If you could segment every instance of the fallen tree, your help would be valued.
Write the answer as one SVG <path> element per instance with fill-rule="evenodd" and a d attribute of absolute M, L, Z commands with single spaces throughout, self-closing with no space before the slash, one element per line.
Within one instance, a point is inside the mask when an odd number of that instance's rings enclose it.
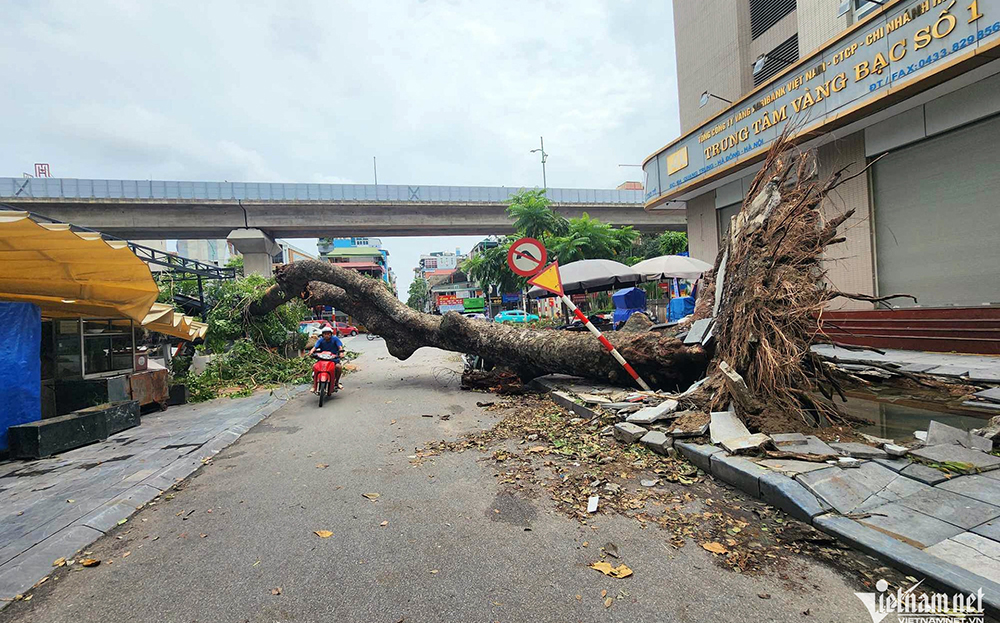
<path fill-rule="evenodd" d="M 252 314 L 263 314 L 290 300 L 300 298 L 309 306 L 328 305 L 344 310 L 359 321 L 370 331 L 383 337 L 391 355 L 404 360 L 421 347 L 428 346 L 455 352 L 475 354 L 515 372 L 526 381 L 541 375 L 557 373 L 579 376 L 620 385 L 632 385 L 632 379 L 589 333 L 528 329 L 468 318 L 454 312 L 439 316 L 417 312 L 402 303 L 378 281 L 331 263 L 307 260 L 279 267 L 276 271 L 276 282 L 250 310 Z M 608 337 L 625 358 L 651 386 L 669 389 L 685 388 L 704 375 L 709 359 L 701 345 L 686 346 L 678 339 L 655 332 L 613 334 Z"/>

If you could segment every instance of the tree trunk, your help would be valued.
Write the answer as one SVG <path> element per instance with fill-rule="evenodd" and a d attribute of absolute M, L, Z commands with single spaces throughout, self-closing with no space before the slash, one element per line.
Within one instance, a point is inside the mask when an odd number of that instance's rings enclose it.
<path fill-rule="evenodd" d="M 476 355 L 517 372 L 526 381 L 543 374 L 558 373 L 579 376 L 620 385 L 633 385 L 632 379 L 590 333 L 530 329 L 471 319 L 454 312 L 439 316 L 417 312 L 402 304 L 381 282 L 326 262 L 307 260 L 279 267 L 276 272 L 276 283 L 249 311 L 254 314 L 265 313 L 294 297 L 302 297 L 309 306 L 330 305 L 348 312 L 370 331 L 384 337 L 390 354 L 404 360 L 420 347 L 427 346 Z M 644 380 L 652 386 L 668 389 L 685 388 L 704 374 L 709 360 L 701 346 L 686 346 L 679 340 L 653 332 L 608 335 L 610 340 Z"/>

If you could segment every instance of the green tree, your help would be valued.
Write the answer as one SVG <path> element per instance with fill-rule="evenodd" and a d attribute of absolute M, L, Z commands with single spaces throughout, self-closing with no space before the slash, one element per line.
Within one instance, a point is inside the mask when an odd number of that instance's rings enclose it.
<path fill-rule="evenodd" d="M 430 289 L 427 280 L 421 278 L 417 278 L 409 285 L 407 304 L 410 308 L 421 312 L 425 311 L 430 298 Z"/>
<path fill-rule="evenodd" d="M 661 255 L 676 255 L 687 250 L 688 246 L 687 234 L 685 232 L 667 231 L 662 234 L 656 239 Z"/>
<path fill-rule="evenodd" d="M 568 229 L 568 224 L 565 218 L 554 212 L 550 207 L 551 202 L 545 195 L 545 190 L 523 190 L 511 197 L 508 204 L 507 213 L 509 217 L 515 220 L 514 229 L 523 235 L 533 237 L 540 240 L 547 236 L 565 234 Z"/>
<path fill-rule="evenodd" d="M 520 277 L 513 273 L 507 265 L 507 256 L 510 245 L 517 239 L 513 237 L 507 237 L 496 247 L 490 248 L 464 261 L 461 267 L 469 278 L 479 283 L 484 291 L 498 293 L 511 293 L 520 291 L 526 285 L 526 279 Z"/>

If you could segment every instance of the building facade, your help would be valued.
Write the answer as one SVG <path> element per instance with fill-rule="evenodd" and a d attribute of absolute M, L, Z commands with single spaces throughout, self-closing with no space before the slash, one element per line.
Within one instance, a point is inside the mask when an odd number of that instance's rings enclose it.
<path fill-rule="evenodd" d="M 841 227 L 847 242 L 829 248 L 825 264 L 828 281 L 841 291 L 874 295 L 905 293 L 916 296 L 922 309 L 949 307 L 973 310 L 1000 304 L 1000 167 L 991 151 L 1000 139 L 1000 7 L 1000 0 L 751 0 L 673 0 L 682 135 L 644 161 L 646 210 L 685 207 L 691 255 L 712 263 L 768 147 L 790 122 L 796 129 L 794 139 L 801 148 L 816 150 L 821 180 L 849 164 L 848 175 L 859 173 L 830 196 L 823 210 L 828 218 L 855 209 L 854 216 Z M 843 308 L 871 308 L 870 304 L 841 302 Z"/>
<path fill-rule="evenodd" d="M 389 251 L 383 247 L 380 239 L 367 237 L 353 237 L 351 238 L 320 238 L 317 247 L 322 258 L 330 262 L 350 268 L 368 276 L 382 280 L 389 284 L 394 292 L 396 288 L 395 276 L 389 264 Z"/>

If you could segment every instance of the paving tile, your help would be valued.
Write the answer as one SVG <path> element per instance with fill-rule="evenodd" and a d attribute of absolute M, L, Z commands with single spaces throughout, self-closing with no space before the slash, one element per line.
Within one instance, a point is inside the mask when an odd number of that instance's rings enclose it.
<path fill-rule="evenodd" d="M 901 499 L 898 503 L 906 507 L 968 530 L 1000 516 L 1000 507 L 984 503 L 934 486 L 930 491 L 920 492 Z"/>
<path fill-rule="evenodd" d="M 648 425 L 661 420 L 675 417 L 674 413 L 679 404 L 676 400 L 669 399 L 657 405 L 643 408 L 629 415 L 626 420 L 627 422 L 639 425 Z"/>
<path fill-rule="evenodd" d="M 995 582 L 1000 582 L 1000 543 L 970 532 L 966 532 L 926 548 L 926 552 Z"/>
<path fill-rule="evenodd" d="M 877 507 L 888 503 L 897 502 L 903 498 L 919 493 L 928 491 L 932 489 L 930 485 L 902 476 L 897 476 L 884 488 L 877 492 L 856 508 L 854 512 L 865 512 Z"/>
<path fill-rule="evenodd" d="M 724 412 L 712 412 L 710 423 L 710 436 L 712 443 L 720 443 L 725 440 L 734 438 L 750 436 L 750 432 L 736 414 L 731 412 L 726 411 Z"/>
<path fill-rule="evenodd" d="M 760 498 L 759 479 L 762 473 L 770 473 L 765 468 L 761 468 L 754 462 L 742 457 L 732 456 L 726 456 L 723 452 L 711 455 L 711 472 L 714 477 L 736 487 L 741 490 L 755 497 Z"/>
<path fill-rule="evenodd" d="M 793 477 L 798 474 L 811 472 L 829 468 L 829 464 L 805 461 L 778 459 L 763 459 L 757 463 L 764 466 L 774 471 Z"/>
<path fill-rule="evenodd" d="M 878 459 L 874 459 L 875 462 L 894 471 L 900 472 L 912 463 L 908 458 L 880 458 Z"/>
<path fill-rule="evenodd" d="M 838 467 L 830 467 L 826 469 L 796 475 L 795 479 L 816 496 L 839 512 L 845 514 L 850 513 L 877 491 L 849 475 L 853 470 L 845 470 Z"/>
<path fill-rule="evenodd" d="M 977 475 L 966 475 L 950 479 L 937 485 L 937 488 L 957 493 L 976 500 L 1000 507 L 1000 480 Z"/>
<path fill-rule="evenodd" d="M 936 367 L 938 367 L 934 364 L 911 363 L 903 366 L 900 369 L 901 371 L 913 373 L 923 373 Z"/>
<path fill-rule="evenodd" d="M 889 503 L 868 511 L 869 516 L 857 519 L 859 523 L 877 530 L 905 543 L 921 549 L 928 547 L 961 533 L 964 529 L 928 515 L 918 512 L 899 503 Z"/>
<path fill-rule="evenodd" d="M 984 523 L 972 529 L 971 532 L 975 533 L 995 541 L 1000 542 L 1000 518 L 998 518 Z"/>
<path fill-rule="evenodd" d="M 992 440 L 972 434 L 968 431 L 954 427 L 933 420 L 929 423 L 928 430 L 927 445 L 932 446 L 942 444 L 957 444 L 970 449 L 976 449 L 986 452 L 991 452 L 993 448 Z"/>
<path fill-rule="evenodd" d="M 0 566 L 0 598 L 10 598 L 22 593 L 33 585 L 40 579 L 51 572 L 53 561 L 61 557 L 69 557 L 102 536 L 102 532 L 83 526 L 74 526 L 61 531 L 57 534 L 44 540 L 15 558 Z"/>
<path fill-rule="evenodd" d="M 947 462 L 958 463 L 968 463 L 980 472 L 1000 468 L 1000 458 L 978 450 L 972 450 L 956 444 L 940 444 L 938 445 L 931 445 L 911 451 L 910 455 L 932 462 L 943 463 Z"/>
<path fill-rule="evenodd" d="M 800 433 L 781 433 L 777 434 L 773 434 L 772 438 L 776 445 L 803 445 L 807 443 L 807 440 L 806 436 Z"/>
<path fill-rule="evenodd" d="M 977 392 L 973 395 L 988 401 L 996 403 L 1000 403 L 1000 388 L 991 388 Z"/>
<path fill-rule="evenodd" d="M 996 383 L 1000 382 L 1000 369 L 987 369 L 975 368 L 970 370 L 968 377 L 969 376 L 970 381 L 984 383 Z"/>
<path fill-rule="evenodd" d="M 841 454 L 857 458 L 873 459 L 878 458 L 887 458 L 887 453 L 880 449 L 866 444 L 853 442 L 828 443 L 828 445 L 836 450 Z"/>
<path fill-rule="evenodd" d="M 951 377 L 955 378 L 968 375 L 970 370 L 970 366 L 952 365 L 943 365 L 931 369 L 925 372 L 928 374 L 939 376 Z"/>
<path fill-rule="evenodd" d="M 759 478 L 759 485 L 761 497 L 767 503 L 780 509 L 799 520 L 810 523 L 814 517 L 828 511 L 830 507 L 825 504 L 802 485 L 791 478 L 775 472 L 763 472 Z"/>
<path fill-rule="evenodd" d="M 902 469 L 900 473 L 909 478 L 931 485 L 935 485 L 941 482 L 948 480 L 949 476 L 940 470 L 918 463 L 911 463 L 910 465 Z"/>

